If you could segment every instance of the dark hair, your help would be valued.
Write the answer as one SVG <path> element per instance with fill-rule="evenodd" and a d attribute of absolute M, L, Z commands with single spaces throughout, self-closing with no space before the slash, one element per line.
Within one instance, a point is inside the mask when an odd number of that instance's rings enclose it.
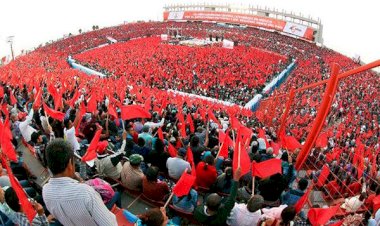
<path fill-rule="evenodd" d="M 21 207 L 19 203 L 19 198 L 18 198 L 16 193 L 12 187 L 9 187 L 5 192 L 4 197 L 5 195 L 5 200 L 7 204 L 13 211 L 18 212 L 21 210 Z"/>
<path fill-rule="evenodd" d="M 47 145 L 46 150 L 47 165 L 50 170 L 54 176 L 55 175 L 61 173 L 66 169 L 69 163 L 70 159 L 73 161 L 73 157 L 74 155 L 73 150 L 71 146 L 68 142 L 61 138 L 57 138 L 52 141 Z"/>
<path fill-rule="evenodd" d="M 65 118 L 64 121 L 64 126 L 67 130 L 68 128 L 70 123 L 70 119 L 69 118 Z"/>
<path fill-rule="evenodd" d="M 190 145 L 191 147 L 195 147 L 198 146 L 199 142 L 200 141 L 198 136 L 193 136 L 190 141 Z"/>
<path fill-rule="evenodd" d="M 161 226 L 164 221 L 164 217 L 160 209 L 158 208 L 154 208 L 147 211 L 147 212 L 139 216 L 139 217 L 145 225 L 150 226 Z"/>
<path fill-rule="evenodd" d="M 212 155 L 208 155 L 203 159 L 205 160 L 203 160 L 205 164 L 204 166 L 204 170 L 207 170 L 208 169 L 208 165 L 213 165 L 214 163 L 214 157 Z"/>
<path fill-rule="evenodd" d="M 221 204 L 221 198 L 218 194 L 214 193 L 212 194 L 211 194 L 207 197 L 206 201 L 206 205 L 209 210 L 213 211 L 217 211 L 219 208 Z"/>
<path fill-rule="evenodd" d="M 156 139 L 155 143 L 154 144 L 154 150 L 158 153 L 162 153 L 164 150 L 164 146 L 165 148 L 163 141 L 160 139 Z"/>
<path fill-rule="evenodd" d="M 296 211 L 294 207 L 293 206 L 289 206 L 287 207 L 281 212 L 282 224 L 282 225 L 286 225 L 284 226 L 290 225 L 290 222 L 294 219 L 296 215 Z"/>
<path fill-rule="evenodd" d="M 307 188 L 308 184 L 308 181 L 306 179 L 302 178 L 298 183 L 298 188 L 303 191 Z"/>
<path fill-rule="evenodd" d="M 264 198 L 260 195 L 255 195 L 253 196 L 249 199 L 247 204 L 247 208 L 249 211 L 250 212 L 255 212 L 260 209 L 263 208 L 264 200 Z"/>
<path fill-rule="evenodd" d="M 158 173 L 159 173 L 159 169 L 157 167 L 153 166 L 152 166 L 148 168 L 145 175 L 146 175 L 147 180 L 151 182 L 157 181 Z"/>
<path fill-rule="evenodd" d="M 143 147 L 145 144 L 145 140 L 141 137 L 139 137 L 138 140 L 138 146 Z"/>

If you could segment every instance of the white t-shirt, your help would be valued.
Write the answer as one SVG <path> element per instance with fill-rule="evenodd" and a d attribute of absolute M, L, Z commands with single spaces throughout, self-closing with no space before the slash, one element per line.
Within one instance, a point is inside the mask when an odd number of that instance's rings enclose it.
<path fill-rule="evenodd" d="M 241 204 L 235 203 L 235 205 L 231 212 L 229 217 L 227 221 L 227 224 L 231 226 L 244 226 L 257 225 L 262 215 L 260 210 L 259 210 L 255 212 L 249 212 L 246 204 Z"/>
<path fill-rule="evenodd" d="M 64 134 L 66 141 L 70 143 L 70 144 L 73 148 L 73 152 L 74 151 L 80 150 L 80 146 L 75 135 L 75 128 L 73 125 L 73 127 L 67 130 L 68 129 L 64 128 Z"/>

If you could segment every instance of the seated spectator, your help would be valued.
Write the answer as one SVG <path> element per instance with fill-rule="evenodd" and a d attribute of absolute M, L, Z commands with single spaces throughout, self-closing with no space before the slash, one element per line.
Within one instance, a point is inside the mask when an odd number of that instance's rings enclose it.
<path fill-rule="evenodd" d="M 260 181 L 259 184 L 258 189 L 260 192 L 260 196 L 261 194 L 264 198 L 266 205 L 273 206 L 278 206 L 280 203 L 280 197 L 283 191 L 287 188 L 287 184 L 286 181 L 281 174 L 275 174 L 268 178 Z"/>
<path fill-rule="evenodd" d="M 197 207 L 194 213 L 194 218 L 202 224 L 209 225 L 224 225 L 230 213 L 234 206 L 237 193 L 238 182 L 241 176 L 241 170 L 239 167 L 234 173 L 231 191 L 229 196 L 222 206 L 222 198 L 218 194 L 214 193 L 209 195 L 206 200 L 206 204 L 203 204 Z"/>
<path fill-rule="evenodd" d="M 146 161 L 146 163 L 150 163 L 151 165 L 156 166 L 158 167 L 160 172 L 167 172 L 167 169 L 166 164 L 167 160 L 170 156 L 169 153 L 164 150 L 164 146 L 165 148 L 163 141 L 160 139 L 156 139 L 155 143 L 154 141 L 154 146 L 153 150 L 149 152 L 148 157 Z"/>
<path fill-rule="evenodd" d="M 143 172 L 140 167 L 141 162 L 143 161 L 143 157 L 137 154 L 133 154 L 129 157 L 129 161 L 124 163 L 121 174 L 121 181 L 123 185 L 127 188 L 131 190 L 138 191 L 142 191 L 142 181 L 144 176 Z"/>
<path fill-rule="evenodd" d="M 227 194 L 230 193 L 231 188 L 233 183 L 232 172 L 232 168 L 230 167 L 226 167 L 224 173 L 218 176 L 216 181 L 213 187 L 216 191 L 217 192 L 223 193 Z"/>
<path fill-rule="evenodd" d="M 97 150 L 97 159 L 95 159 L 95 164 L 97 172 L 102 176 L 111 178 L 117 181 L 120 177 L 122 169 L 122 165 L 120 161 L 121 161 L 123 157 L 125 152 L 124 152 L 126 144 L 126 132 L 124 132 L 123 135 L 123 140 L 121 148 L 118 151 L 111 155 L 107 153 L 107 149 L 108 143 L 107 141 L 102 141 L 98 143 Z"/>
<path fill-rule="evenodd" d="M 167 183 L 158 180 L 158 175 L 159 171 L 157 167 L 153 166 L 152 166 L 147 169 L 147 170 L 145 175 L 143 179 L 143 183 L 142 187 L 143 191 L 143 195 L 150 199 L 157 201 L 164 201 L 165 197 L 170 193 L 169 187 L 168 187 Z"/>
<path fill-rule="evenodd" d="M 273 148 L 270 147 L 265 150 L 262 150 L 261 158 L 260 161 L 263 161 L 268 160 L 272 158 L 273 158 Z"/>
<path fill-rule="evenodd" d="M 173 196 L 173 200 L 172 202 L 175 207 L 185 212 L 192 213 L 196 207 L 197 206 L 198 194 L 196 190 L 192 189 L 191 189 L 188 195 L 180 197 L 178 197 L 175 195 Z"/>
<path fill-rule="evenodd" d="M 165 208 L 160 207 L 162 208 L 153 208 L 142 214 L 137 216 L 126 210 L 123 211 L 123 213 L 126 218 L 129 222 L 133 223 L 137 226 L 176 226 L 178 225 L 174 223 L 167 217 Z"/>
<path fill-rule="evenodd" d="M 260 219 L 262 214 L 261 212 L 261 208 L 263 208 L 264 200 L 262 196 L 258 195 L 254 195 L 254 196 L 250 198 L 247 204 L 238 204 L 237 202 L 231 212 L 231 214 L 227 221 L 227 224 L 231 226 L 244 226 L 257 225 Z"/>
<path fill-rule="evenodd" d="M 42 165 L 46 167 L 47 164 L 46 159 L 45 148 L 47 144 L 48 141 L 43 139 L 43 135 L 41 131 L 37 131 L 39 132 L 33 132 L 31 136 L 31 141 L 36 154 L 38 159 L 41 163 Z M 51 141 L 55 139 L 55 136 L 53 131 L 50 125 L 48 127 L 48 132 L 49 130 L 50 137 L 49 141 Z"/>
<path fill-rule="evenodd" d="M 17 225 L 22 226 L 28 226 L 30 225 L 29 221 L 20 204 L 19 198 L 18 198 L 16 193 L 12 187 L 9 187 L 5 192 L 5 199 L 7 204 L 15 213 L 15 221 Z M 42 225 L 40 226 L 46 225 L 48 226 L 49 224 L 47 217 L 45 215 L 42 205 L 34 201 L 33 200 L 32 204 L 35 209 L 37 213 L 37 215 L 33 220 L 32 225 Z"/>
<path fill-rule="evenodd" d="M 100 196 L 93 188 L 86 184 L 75 180 L 75 167 L 73 150 L 69 143 L 59 138 L 49 143 L 46 149 L 48 166 L 53 176 L 43 188 L 43 199 L 49 212 L 63 225 L 117 225 L 116 218 L 107 208 L 103 202 Z"/>
<path fill-rule="evenodd" d="M 262 226 L 289 226 L 293 225 L 291 223 L 294 219 L 296 215 L 296 212 L 294 207 L 290 206 L 289 207 L 285 207 L 281 212 L 280 217 L 270 217 L 262 222 L 260 222 L 258 223 Z"/>
<path fill-rule="evenodd" d="M 132 150 L 131 153 L 134 154 L 138 154 L 144 157 L 144 158 L 148 158 L 147 157 L 151 150 L 150 147 L 147 147 L 146 144 L 145 140 L 141 137 L 140 138 L 139 136 L 137 145 L 134 145 Z"/>
<path fill-rule="evenodd" d="M 308 181 L 305 179 L 303 178 L 299 180 L 297 189 L 291 189 L 285 193 L 281 196 L 281 203 L 284 204 L 289 205 L 287 206 L 293 205 L 303 196 L 308 185 Z"/>
<path fill-rule="evenodd" d="M 89 180 L 85 183 L 92 187 L 98 192 L 107 208 L 111 210 L 115 203 L 117 207 L 121 208 L 121 196 L 119 192 L 115 192 L 109 183 L 99 178 Z"/>
<path fill-rule="evenodd" d="M 252 196 L 252 182 L 251 180 L 248 184 L 238 189 L 237 200 L 240 202 L 247 203 Z"/>
<path fill-rule="evenodd" d="M 178 151 L 177 156 L 173 158 L 173 157 L 168 158 L 166 164 L 167 170 L 168 168 L 168 173 L 171 178 L 175 180 L 178 180 L 181 176 L 183 172 L 187 169 L 190 171 L 191 169 L 190 163 L 184 160 L 184 159 L 186 155 L 186 149 L 182 148 L 181 147 Z"/>
<path fill-rule="evenodd" d="M 4 187 L 4 188 L 0 186 L 0 221 L 2 224 L 3 225 L 8 226 L 12 226 L 12 225 L 17 223 L 16 218 L 16 214 L 7 204 L 5 200 L 5 195 L 4 197 L 5 191 L 6 189 L 10 187 Z"/>
<path fill-rule="evenodd" d="M 142 128 L 142 134 L 141 132 L 138 136 L 138 138 L 142 138 L 144 141 L 144 143 L 145 147 L 150 148 L 152 148 L 152 142 L 153 138 L 151 134 L 150 133 L 150 127 L 148 125 L 144 125 Z M 140 145 L 140 142 L 139 143 Z"/>
<path fill-rule="evenodd" d="M 196 180 L 195 184 L 198 186 L 206 188 L 210 188 L 215 182 L 217 178 L 217 173 L 216 169 L 214 165 L 215 158 L 211 155 L 207 155 L 202 162 L 199 163 L 196 168 Z"/>

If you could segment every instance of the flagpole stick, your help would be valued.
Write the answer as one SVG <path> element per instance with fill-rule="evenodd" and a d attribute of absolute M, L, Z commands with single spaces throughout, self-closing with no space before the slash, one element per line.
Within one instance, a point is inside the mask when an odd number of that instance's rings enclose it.
<path fill-rule="evenodd" d="M 219 155 L 222 147 L 223 147 L 224 142 L 223 141 L 219 147 L 218 153 L 217 153 L 216 157 L 217 159 Z"/>
<path fill-rule="evenodd" d="M 255 176 L 253 176 L 252 181 L 252 188 L 251 197 L 253 197 L 255 192 Z"/>
<path fill-rule="evenodd" d="M 239 143 L 238 146 L 239 144 L 238 151 L 238 167 L 240 167 L 240 162 L 241 148 L 241 144 L 239 141 Z"/>
<path fill-rule="evenodd" d="M 172 192 L 168 199 L 163 207 L 164 208 L 166 208 L 174 195 L 174 193 Z"/>

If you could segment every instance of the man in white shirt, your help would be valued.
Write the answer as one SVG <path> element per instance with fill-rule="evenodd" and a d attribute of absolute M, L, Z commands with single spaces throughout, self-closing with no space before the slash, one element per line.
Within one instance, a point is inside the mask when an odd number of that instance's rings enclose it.
<path fill-rule="evenodd" d="M 185 169 L 188 169 L 188 171 L 191 171 L 191 167 L 189 163 L 190 162 L 185 161 L 184 158 L 186 155 L 186 149 L 182 148 L 181 147 L 178 151 L 177 156 L 173 158 L 171 157 L 167 159 L 166 166 L 168 169 L 168 173 L 170 177 L 176 180 L 178 180 L 181 176 Z"/>
<path fill-rule="evenodd" d="M 244 226 L 257 225 L 262 215 L 261 209 L 262 209 L 264 203 L 264 199 L 262 196 L 258 195 L 254 195 L 254 196 L 250 198 L 247 204 L 241 203 L 242 204 L 235 203 L 235 205 L 230 214 L 230 216 L 227 220 L 227 224 L 231 226 Z"/>
<path fill-rule="evenodd" d="M 32 127 L 30 125 L 31 121 L 32 122 L 34 111 L 32 108 L 27 116 L 26 116 L 24 121 L 20 121 L 23 119 L 20 119 L 19 127 L 22 137 L 24 138 L 26 142 L 29 142 L 31 139 L 31 134 L 37 131 Z"/>
<path fill-rule="evenodd" d="M 58 138 L 50 142 L 46 148 L 47 156 L 47 165 L 53 176 L 48 183 L 44 185 L 42 194 L 47 208 L 52 215 L 62 224 L 66 226 L 94 226 L 103 225 L 116 226 L 117 223 L 115 215 L 109 211 L 103 202 L 100 196 L 93 188 L 86 184 L 75 180 L 75 172 L 74 153 L 68 142 L 67 142 L 60 138 Z"/>
<path fill-rule="evenodd" d="M 65 125 L 64 132 L 64 136 L 67 141 L 71 146 L 73 149 L 73 151 L 78 151 L 80 150 L 80 146 L 76 136 L 75 134 L 76 132 L 75 130 L 80 120 L 80 113 L 81 112 L 77 111 L 76 116 L 74 122 L 71 121 L 70 118 L 65 118 L 64 121 L 64 127 Z"/>

